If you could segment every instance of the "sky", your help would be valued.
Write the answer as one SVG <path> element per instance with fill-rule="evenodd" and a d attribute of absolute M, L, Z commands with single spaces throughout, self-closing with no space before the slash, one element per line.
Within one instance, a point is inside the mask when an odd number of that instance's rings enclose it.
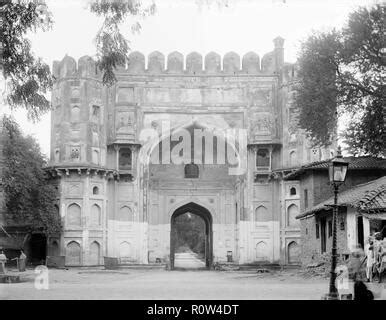
<path fill-rule="evenodd" d="M 241 56 L 247 52 L 256 51 L 260 57 L 273 49 L 273 39 L 278 36 L 285 38 L 285 62 L 295 62 L 300 43 L 313 30 L 327 30 L 341 27 L 347 18 L 348 14 L 360 5 L 365 6 L 373 4 L 377 0 L 221 0 L 228 5 L 219 7 L 216 3 L 220 0 L 155 0 L 157 8 L 155 14 L 140 21 L 141 29 L 140 34 L 131 34 L 130 25 L 135 21 L 130 19 L 122 25 L 122 29 L 129 40 L 131 50 L 138 50 L 146 55 L 153 51 L 160 51 L 166 55 L 177 50 L 185 55 L 194 50 L 204 55 L 212 50 L 222 55 L 229 51 L 234 51 Z M 87 0 L 49 0 L 45 2 L 53 15 L 54 24 L 51 31 L 32 33 L 28 35 L 32 43 L 32 48 L 36 56 L 40 57 L 51 66 L 54 60 L 60 60 L 67 54 L 77 59 L 85 55 L 95 56 L 95 36 L 103 19 L 89 12 Z M 25 110 L 10 111 L 4 108 L 5 112 L 12 114 L 20 125 L 24 133 L 33 135 L 39 142 L 44 154 L 49 155 L 50 147 L 50 114 L 45 114 L 37 124 L 27 120 Z"/>

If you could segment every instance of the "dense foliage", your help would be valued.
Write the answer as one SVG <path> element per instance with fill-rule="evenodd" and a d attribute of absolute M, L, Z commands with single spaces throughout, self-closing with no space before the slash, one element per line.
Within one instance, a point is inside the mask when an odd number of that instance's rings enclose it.
<path fill-rule="evenodd" d="M 12 108 L 19 107 L 24 107 L 28 112 L 28 117 L 36 120 L 44 113 L 50 109 L 50 103 L 44 95 L 52 88 L 52 78 L 49 66 L 40 59 L 35 57 L 31 50 L 31 43 L 26 37 L 27 31 L 35 31 L 38 29 L 48 30 L 52 25 L 51 15 L 45 8 L 42 1 L 35 1 L 20 0 L 16 1 L 9 1 L 1 4 L 3 23 L 1 31 L 2 35 L 1 39 L 3 48 L 2 60 L 4 76 L 10 89 L 7 98 L 7 102 Z"/>
<path fill-rule="evenodd" d="M 113 70 L 118 66 L 125 65 L 128 60 L 129 46 L 129 42 L 123 35 L 120 30 L 119 25 L 129 17 L 131 18 L 135 16 L 140 17 L 145 17 L 154 13 L 155 9 L 155 4 L 153 3 L 149 6 L 145 7 L 141 1 L 135 0 L 96 0 L 91 2 L 90 7 L 91 12 L 104 17 L 104 21 L 102 26 L 98 32 L 96 37 L 97 57 L 97 63 L 99 68 L 103 75 L 103 83 L 107 85 L 112 85 L 117 81 Z M 141 26 L 137 20 L 132 26 L 132 32 L 139 32 Z"/>
<path fill-rule="evenodd" d="M 52 88 L 53 80 L 49 66 L 40 59 L 35 57 L 31 49 L 31 42 L 25 37 L 29 31 L 46 30 L 50 29 L 53 24 L 52 16 L 44 0 L 6 0 L 0 2 L 0 7 L 3 16 L 2 39 L 3 50 L 2 61 L 4 74 L 9 88 L 8 92 L 7 101 L 12 108 L 21 107 L 26 109 L 30 119 L 39 120 L 40 116 L 50 110 L 50 103 L 44 95 Z M 138 20 L 154 14 L 156 9 L 155 0 L 91 0 L 88 5 L 89 10 L 93 13 L 104 18 L 102 26 L 97 32 L 95 40 L 96 46 L 96 55 L 98 67 L 102 74 L 103 83 L 109 87 L 117 81 L 113 70 L 118 66 L 125 65 L 129 58 L 130 43 L 120 31 L 120 25 L 125 21 L 132 21 L 131 29 L 133 33 L 140 31 L 141 26 Z M 217 6 L 228 6 L 228 0 L 195 0 L 198 6 L 217 4 Z"/>
<path fill-rule="evenodd" d="M 35 139 L 30 136 L 24 137 L 20 131 L 19 127 L 11 118 L 4 116 L 1 120 L 3 124 L 2 134 L 4 143 L 3 150 L 4 163 L 3 174 L 1 178 L 5 196 L 5 205 L 7 222 L 14 224 L 28 225 L 31 231 L 38 231 L 43 232 L 48 235 L 60 232 L 61 227 L 58 209 L 55 205 L 57 202 L 57 190 L 55 186 L 49 183 L 43 167 L 46 163 L 39 146 Z"/>
<path fill-rule="evenodd" d="M 340 30 L 335 30 L 327 32 L 314 32 L 302 45 L 298 61 L 298 81 L 296 86 L 295 103 L 299 111 L 299 124 L 304 129 L 315 144 L 328 145 L 336 136 L 336 126 L 337 116 L 344 114 L 349 115 L 350 121 L 344 137 L 351 153 L 356 154 L 368 154 L 378 156 L 385 156 L 386 146 L 385 125 L 384 121 L 385 91 L 384 77 L 385 73 L 385 6 L 377 5 L 369 9 L 362 7 L 350 14 L 346 26 Z"/>

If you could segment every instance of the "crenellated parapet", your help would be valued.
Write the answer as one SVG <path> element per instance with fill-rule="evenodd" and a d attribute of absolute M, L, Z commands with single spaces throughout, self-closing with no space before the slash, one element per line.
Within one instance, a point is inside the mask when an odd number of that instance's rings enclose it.
<path fill-rule="evenodd" d="M 84 56 L 78 59 L 78 63 L 73 57 L 67 55 L 60 61 L 54 61 L 52 70 L 53 76 L 57 79 L 68 77 L 96 78 L 100 77 L 101 74 L 98 71 L 95 60 L 89 56 Z"/>
<path fill-rule="evenodd" d="M 245 74 L 258 75 L 260 74 L 267 75 L 275 74 L 278 70 L 277 61 L 281 59 L 276 57 L 276 52 L 274 51 L 264 55 L 261 61 L 259 56 L 254 52 L 249 52 L 241 56 L 234 52 L 229 52 L 222 56 L 215 52 L 211 52 L 203 56 L 196 52 L 192 52 L 185 56 L 182 53 L 175 51 L 166 56 L 162 53 L 158 51 L 154 51 L 147 56 L 147 65 L 144 53 L 135 51 L 130 53 L 126 66 L 119 66 L 115 69 L 118 74 L 122 73 L 131 74 L 160 74 L 164 75 L 173 74 L 212 75 L 232 75 L 237 74 L 241 75 Z M 58 79 L 68 77 L 93 78 L 100 78 L 101 74 L 98 70 L 95 62 L 91 57 L 85 56 L 79 59 L 77 64 L 74 58 L 66 56 L 60 61 L 54 61 L 53 66 L 53 75 Z"/>
<path fill-rule="evenodd" d="M 127 63 L 116 68 L 116 73 L 139 74 L 179 74 L 210 75 L 257 74 L 269 75 L 279 73 L 284 65 L 284 38 L 278 37 L 273 40 L 274 46 L 273 51 L 266 53 L 260 61 L 259 55 L 254 52 L 249 52 L 241 56 L 234 52 L 228 52 L 222 56 L 215 52 L 209 52 L 204 56 L 197 52 L 191 52 L 185 56 L 181 53 L 177 51 L 172 52 L 165 56 L 162 52 L 156 51 L 149 54 L 146 59 L 143 53 L 136 51 L 130 52 Z M 95 78 L 100 79 L 101 75 L 94 59 L 89 56 L 83 56 L 77 61 L 73 58 L 67 55 L 60 61 L 54 61 L 53 66 L 53 75 L 58 79 L 68 77 Z"/>
<path fill-rule="evenodd" d="M 204 56 L 197 52 L 192 52 L 184 56 L 182 53 L 175 51 L 166 56 L 159 51 L 155 51 L 149 54 L 147 58 L 147 65 L 145 65 L 145 55 L 136 51 L 129 54 L 128 64 L 117 69 L 118 72 L 125 72 L 129 74 L 175 74 L 213 75 L 220 74 L 218 75 L 249 74 L 259 74 L 264 73 L 260 64 L 260 58 L 256 53 L 250 52 L 241 57 L 236 52 L 229 52 L 222 56 L 215 52 L 210 52 Z M 272 70 L 266 67 L 265 69 Z"/>

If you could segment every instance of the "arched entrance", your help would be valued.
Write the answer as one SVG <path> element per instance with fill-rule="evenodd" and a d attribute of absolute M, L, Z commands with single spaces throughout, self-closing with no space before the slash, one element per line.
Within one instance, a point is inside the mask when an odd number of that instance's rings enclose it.
<path fill-rule="evenodd" d="M 46 257 L 47 243 L 47 239 L 45 235 L 43 234 L 38 233 L 34 233 L 33 235 L 32 233 L 29 243 L 29 259 L 31 263 L 36 264 L 42 264 L 44 260 L 45 261 Z"/>
<path fill-rule="evenodd" d="M 192 202 L 182 206 L 175 210 L 171 218 L 170 250 L 170 260 L 171 270 L 176 268 L 175 262 L 176 252 L 178 255 L 182 245 L 181 236 L 181 226 L 183 225 L 189 229 L 189 216 L 196 216 L 197 219 L 191 219 L 195 224 L 197 231 L 191 233 L 191 237 L 196 236 L 197 239 L 189 239 L 185 238 L 185 245 L 188 250 L 194 254 L 200 255 L 202 253 L 203 267 L 209 269 L 211 268 L 213 259 L 213 247 L 212 224 L 212 218 L 210 212 L 204 207 Z M 202 222 L 202 229 L 200 226 L 201 224 L 200 219 Z M 188 214 L 187 218 L 183 217 Z"/>

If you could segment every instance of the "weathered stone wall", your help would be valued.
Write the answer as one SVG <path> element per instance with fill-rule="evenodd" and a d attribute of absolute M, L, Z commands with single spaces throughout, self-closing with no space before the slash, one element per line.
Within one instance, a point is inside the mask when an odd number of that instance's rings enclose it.
<path fill-rule="evenodd" d="M 100 265 L 103 261 L 103 257 L 106 253 L 106 244 L 107 198 L 106 194 L 107 184 L 103 177 L 96 175 L 90 175 L 84 174 L 73 173 L 61 177 L 60 204 L 60 212 L 64 231 L 61 236 L 60 243 L 58 243 L 60 255 L 66 255 L 68 258 L 66 262 L 69 265 Z M 59 239 L 51 239 L 52 243 Z"/>
<path fill-rule="evenodd" d="M 301 261 L 303 266 L 307 266 L 308 264 L 322 261 L 321 240 L 321 235 L 320 218 L 326 218 L 326 250 L 324 255 L 331 255 L 332 241 L 332 236 L 329 236 L 328 225 L 329 221 L 332 221 L 332 215 L 322 214 L 316 216 L 310 216 L 300 220 L 301 226 Z M 345 210 L 339 212 L 337 223 L 337 251 L 338 255 L 344 254 L 348 254 L 349 252 L 347 237 L 347 214 Z M 319 238 L 316 238 L 316 224 L 319 223 Z"/>

